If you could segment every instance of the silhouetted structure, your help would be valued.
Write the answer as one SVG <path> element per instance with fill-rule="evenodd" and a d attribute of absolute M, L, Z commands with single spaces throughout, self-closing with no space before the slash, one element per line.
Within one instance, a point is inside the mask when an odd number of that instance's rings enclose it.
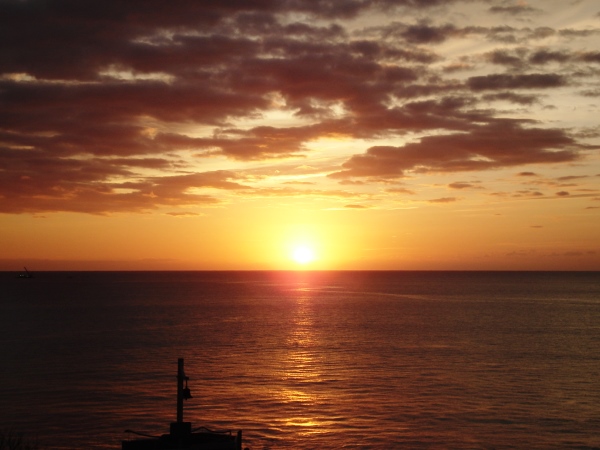
<path fill-rule="evenodd" d="M 25 278 L 30 279 L 28 278 L 33 278 L 33 274 L 32 273 L 28 271 L 26 267 L 24 267 L 25 272 L 22 273 L 17 277 L 21 278 Z"/>
<path fill-rule="evenodd" d="M 242 431 L 238 430 L 235 434 L 230 431 L 219 432 L 209 430 L 203 427 L 192 431 L 191 422 L 183 421 L 183 401 L 192 398 L 191 392 L 187 385 L 189 379 L 184 372 L 184 361 L 181 357 L 178 361 L 177 386 L 177 421 L 170 424 L 170 433 L 155 437 L 147 436 L 143 439 L 122 441 L 122 450 L 165 450 L 169 449 L 192 450 L 242 450 Z"/>

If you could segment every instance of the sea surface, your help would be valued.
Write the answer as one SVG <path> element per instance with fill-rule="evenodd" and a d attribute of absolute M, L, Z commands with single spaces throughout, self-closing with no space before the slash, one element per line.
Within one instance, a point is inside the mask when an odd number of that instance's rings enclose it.
<path fill-rule="evenodd" d="M 156 435 L 168 432 L 170 422 L 175 421 L 177 358 L 183 358 L 193 398 L 185 402 L 184 419 L 199 428 L 243 430 L 245 448 L 256 449 L 600 449 L 600 272 L 54 272 L 40 272 L 31 279 L 18 279 L 14 273 L 0 273 L 0 429 L 24 432 L 48 449 L 120 449 L 122 439 L 134 438 L 125 429 Z"/>

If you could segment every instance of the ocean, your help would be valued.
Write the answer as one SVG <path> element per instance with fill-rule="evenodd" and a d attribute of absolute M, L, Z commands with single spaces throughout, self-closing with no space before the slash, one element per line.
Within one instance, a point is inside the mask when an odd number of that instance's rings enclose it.
<path fill-rule="evenodd" d="M 185 402 L 184 419 L 199 428 L 243 430 L 244 447 L 256 449 L 600 449 L 600 272 L 360 272 L 37 272 L 32 279 L 18 279 L 14 273 L 0 273 L 0 429 L 26 433 L 47 449 L 120 449 L 122 440 L 135 437 L 125 429 L 156 435 L 166 433 L 176 417 L 176 378 L 178 358 L 183 358 L 193 398 Z"/>

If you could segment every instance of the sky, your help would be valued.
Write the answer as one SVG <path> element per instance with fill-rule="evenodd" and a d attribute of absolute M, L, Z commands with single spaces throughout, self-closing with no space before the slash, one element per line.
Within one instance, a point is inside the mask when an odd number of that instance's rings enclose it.
<path fill-rule="evenodd" d="M 600 270 L 600 3 L 596 0 L 255 0 L 156 1 L 0 0 L 0 270 L 181 270 Z"/>

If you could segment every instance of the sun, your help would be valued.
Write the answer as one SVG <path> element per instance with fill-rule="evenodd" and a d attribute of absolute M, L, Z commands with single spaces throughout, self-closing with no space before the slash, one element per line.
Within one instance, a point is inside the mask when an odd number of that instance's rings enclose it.
<path fill-rule="evenodd" d="M 304 265 L 308 264 L 314 261 L 316 257 L 314 250 L 310 247 L 305 245 L 301 245 L 294 248 L 291 256 L 294 261 L 299 264 Z"/>

